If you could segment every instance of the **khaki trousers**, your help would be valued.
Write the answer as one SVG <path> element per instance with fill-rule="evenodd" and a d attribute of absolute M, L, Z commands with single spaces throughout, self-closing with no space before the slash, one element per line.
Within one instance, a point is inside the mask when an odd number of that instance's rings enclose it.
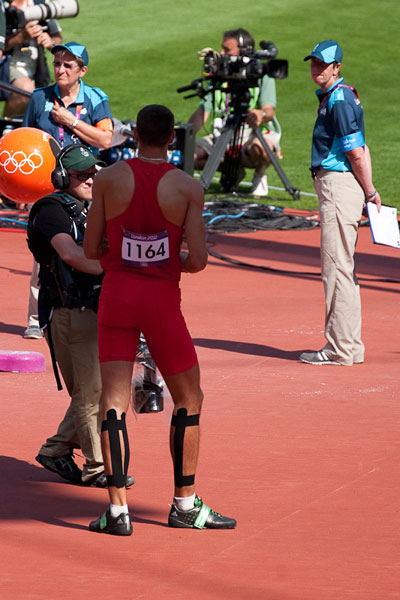
<path fill-rule="evenodd" d="M 39 327 L 38 310 L 38 303 L 39 287 L 38 282 L 39 266 L 35 259 L 33 265 L 30 281 L 29 297 L 28 310 L 28 327 L 32 326 Z"/>
<path fill-rule="evenodd" d="M 355 362 L 364 362 L 364 346 L 361 339 L 361 302 L 359 285 L 355 273 L 355 263 L 354 258 L 359 222 L 361 218 L 364 199 L 364 192 L 351 172 L 344 173 L 320 169 L 314 180 L 315 189 L 319 199 L 321 234 L 321 269 L 326 301 L 325 330 L 326 343 L 324 350 L 328 356 L 344 365 L 351 365 Z"/>
<path fill-rule="evenodd" d="M 100 368 L 98 357 L 97 328 L 97 314 L 91 310 L 69 309 L 61 307 L 54 310 L 50 326 L 55 355 L 61 373 L 71 399 L 70 405 L 54 436 L 48 438 L 40 450 L 43 455 L 54 457 L 62 456 L 68 453 L 71 448 L 80 448 L 86 460 L 83 469 L 82 481 L 86 481 L 104 470 L 100 441 L 100 427 L 99 404 L 102 390 Z"/>

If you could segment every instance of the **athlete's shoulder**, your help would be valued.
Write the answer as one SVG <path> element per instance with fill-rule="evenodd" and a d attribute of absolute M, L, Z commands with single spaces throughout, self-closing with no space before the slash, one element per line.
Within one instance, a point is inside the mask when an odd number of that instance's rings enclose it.
<path fill-rule="evenodd" d="M 178 169 L 174 172 L 174 178 L 168 182 L 169 188 L 174 190 L 189 204 L 193 203 L 198 206 L 204 206 L 204 191 L 199 181 L 184 171 Z"/>
<path fill-rule="evenodd" d="M 194 188 L 198 188 L 202 189 L 201 185 L 200 185 L 199 181 L 185 171 L 178 168 L 168 170 L 166 174 L 170 179 L 173 178 L 177 182 L 181 183 L 183 185 L 189 186 Z"/>
<path fill-rule="evenodd" d="M 107 183 L 117 182 L 126 177 L 130 175 L 133 176 L 132 171 L 128 165 L 126 161 L 118 161 L 110 165 L 102 168 L 96 176 L 95 181 L 101 183 Z"/>

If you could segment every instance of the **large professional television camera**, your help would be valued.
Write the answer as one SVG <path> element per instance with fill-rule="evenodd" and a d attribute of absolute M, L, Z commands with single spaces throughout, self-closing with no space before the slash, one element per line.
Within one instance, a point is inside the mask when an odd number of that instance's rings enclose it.
<path fill-rule="evenodd" d="M 250 89 L 260 86 L 262 78 L 266 75 L 276 79 L 285 79 L 288 75 L 288 61 L 276 59 L 278 51 L 275 45 L 269 41 L 260 41 L 261 50 L 256 50 L 252 47 L 239 46 L 239 53 L 236 57 L 226 54 L 222 55 L 209 48 L 202 50 L 199 54 L 204 61 L 203 77 L 196 79 L 190 84 L 177 89 L 178 93 L 192 90 L 195 92 L 184 97 L 185 99 L 197 96 L 203 98 L 209 94 L 215 95 L 215 91 L 222 89 L 229 97 L 230 111 L 224 123 L 215 140 L 215 145 L 207 160 L 200 178 L 200 182 L 205 190 L 207 190 L 217 169 L 221 170 L 221 186 L 224 192 L 236 192 L 240 162 L 240 153 L 236 150 L 242 146 L 244 126 L 249 109 L 251 98 Z M 300 191 L 293 187 L 265 140 L 259 127 L 255 127 L 254 133 L 265 151 L 287 190 L 297 200 Z"/>
<path fill-rule="evenodd" d="M 243 51 L 239 56 L 219 55 L 212 51 L 207 53 L 204 58 L 204 71 L 211 76 L 222 81 L 239 82 L 247 87 L 252 87 L 256 85 L 261 77 L 265 75 L 279 79 L 286 78 L 288 74 L 288 61 L 275 59 L 278 53 L 276 46 L 271 42 L 263 41 L 259 43 L 262 50 L 256 51 L 252 49 Z"/>
<path fill-rule="evenodd" d="M 211 49 L 206 49 L 202 52 L 204 60 L 204 76 L 195 80 L 189 85 L 178 88 L 178 93 L 194 90 L 193 94 L 187 95 L 184 99 L 196 96 L 205 97 L 209 92 L 220 88 L 224 83 L 229 82 L 229 91 L 236 96 L 237 92 L 247 90 L 258 85 L 259 80 L 265 75 L 278 79 L 285 79 L 288 75 L 288 61 L 274 58 L 279 54 L 276 46 L 270 41 L 261 41 L 259 46 L 263 49 L 258 51 L 251 48 L 241 48 L 239 56 L 222 55 Z"/>
<path fill-rule="evenodd" d="M 26 24 L 32 21 L 45 21 L 49 19 L 60 19 L 70 17 L 75 17 L 79 11 L 79 6 L 77 0 L 45 0 L 44 3 L 22 9 L 18 9 L 8 3 L 5 3 L 6 24 L 6 36 L 10 36 L 14 35 L 24 28 Z"/>

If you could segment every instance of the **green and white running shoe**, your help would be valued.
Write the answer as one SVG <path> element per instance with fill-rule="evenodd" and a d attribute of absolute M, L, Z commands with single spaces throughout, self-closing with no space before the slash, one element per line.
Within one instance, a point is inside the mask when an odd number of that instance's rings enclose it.
<path fill-rule="evenodd" d="M 129 514 L 127 513 L 122 513 L 117 517 L 112 517 L 110 513 L 110 507 L 108 507 L 105 513 L 96 520 L 91 522 L 89 526 L 90 531 L 94 531 L 100 533 L 105 533 L 113 535 L 126 536 L 132 535 L 133 529 Z"/>
<path fill-rule="evenodd" d="M 235 528 L 237 523 L 235 519 L 223 516 L 209 508 L 197 495 L 194 502 L 195 506 L 192 509 L 185 511 L 179 509 L 176 504 L 172 504 L 168 520 L 169 527 L 182 528 L 211 529 L 231 529 Z"/>

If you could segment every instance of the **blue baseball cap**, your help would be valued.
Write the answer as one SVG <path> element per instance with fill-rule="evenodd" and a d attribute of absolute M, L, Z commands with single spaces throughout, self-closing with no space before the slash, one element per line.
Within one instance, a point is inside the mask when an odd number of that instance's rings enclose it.
<path fill-rule="evenodd" d="M 76 42 L 72 41 L 65 44 L 57 44 L 50 50 L 54 54 L 60 51 L 67 51 L 74 55 L 74 56 L 83 60 L 85 66 L 87 66 L 89 62 L 89 58 L 88 53 L 86 47 Z"/>
<path fill-rule="evenodd" d="M 330 64 L 334 62 L 341 63 L 343 56 L 343 52 L 340 46 L 336 41 L 332 40 L 325 40 L 315 45 L 310 54 L 305 57 L 304 60 L 305 62 L 313 57 L 317 58 L 327 64 Z"/>

